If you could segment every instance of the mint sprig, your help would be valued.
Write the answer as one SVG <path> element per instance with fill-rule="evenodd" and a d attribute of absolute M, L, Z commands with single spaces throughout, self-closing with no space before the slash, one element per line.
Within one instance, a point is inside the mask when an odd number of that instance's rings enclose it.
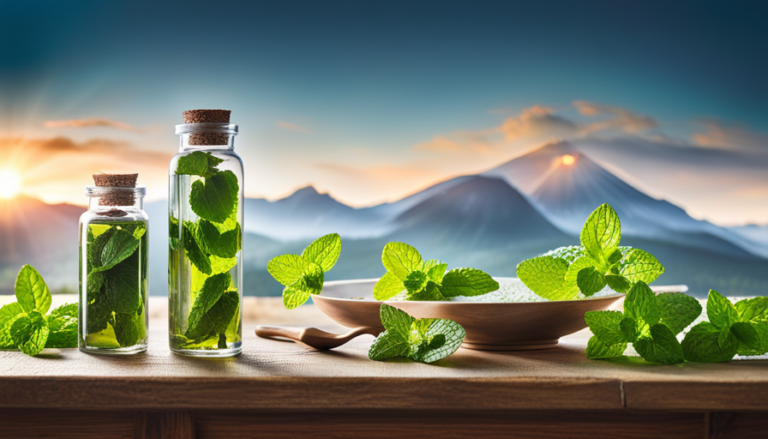
<path fill-rule="evenodd" d="M 693 327 L 686 335 L 682 343 L 683 352 L 687 361 L 708 363 L 729 361 L 736 355 L 761 355 L 768 352 L 768 297 L 759 297 L 741 300 L 735 304 L 714 290 L 710 290 L 707 302 L 707 313 L 709 321 L 702 322 Z"/>
<path fill-rule="evenodd" d="M 585 313 L 585 321 L 594 335 L 589 341 L 586 352 L 587 358 L 594 359 L 604 359 L 622 356 L 627 346 L 631 343 L 640 356 L 647 361 L 655 363 L 674 364 L 684 361 L 683 349 L 675 336 L 696 319 L 701 312 L 701 307 L 697 300 L 687 295 L 676 293 L 663 293 L 657 296 L 644 281 L 638 281 L 627 294 L 624 304 L 624 312 L 614 311 L 594 311 Z"/>
<path fill-rule="evenodd" d="M 462 326 L 455 322 L 447 319 L 415 319 L 403 311 L 383 303 L 380 309 L 380 316 L 382 324 L 386 330 L 375 339 L 369 351 L 369 359 L 377 361 L 383 361 L 391 358 L 404 357 L 418 362 L 431 363 L 447 357 L 454 353 L 461 345 L 465 336 L 465 331 Z"/>
<path fill-rule="evenodd" d="M 406 300 L 439 301 L 458 296 L 477 296 L 498 290 L 499 284 L 488 274 L 480 270 L 472 268 L 458 268 L 446 272 L 448 265 L 438 260 L 423 260 L 419 252 L 413 247 L 407 244 L 398 242 L 389 242 L 384 248 L 382 254 L 382 262 L 387 272 L 377 283 L 374 288 L 374 299 L 381 301 L 388 300 L 406 290 Z"/>
<path fill-rule="evenodd" d="M 619 246 L 621 235 L 621 224 L 618 216 L 611 206 L 603 204 L 592 213 L 584 224 L 580 236 L 581 246 L 561 247 L 537 257 L 523 261 L 517 267 L 517 274 L 523 283 L 539 296 L 551 300 L 570 300 L 576 298 L 579 292 L 588 298 L 608 286 L 615 291 L 623 293 L 629 290 L 636 282 L 650 283 L 664 272 L 664 268 L 655 257 L 643 250 Z"/>
<path fill-rule="evenodd" d="M 51 293 L 42 276 L 31 265 L 24 265 L 18 274 L 15 285 L 16 302 L 3 306 L 0 310 L 0 349 L 17 349 L 31 356 L 37 355 L 45 348 L 72 348 L 77 347 L 77 326 L 78 304 L 65 305 L 55 309 L 46 317 L 45 313 L 49 310 L 52 300 Z"/>
<path fill-rule="evenodd" d="M 312 294 L 320 294 L 323 288 L 325 273 L 333 268 L 339 258 L 341 250 L 341 239 L 339 235 L 334 233 L 319 238 L 313 242 L 299 255 L 283 255 L 275 257 L 268 262 L 267 269 L 272 276 L 285 287 L 283 293 L 283 304 L 288 309 L 293 309 L 305 303 Z"/>

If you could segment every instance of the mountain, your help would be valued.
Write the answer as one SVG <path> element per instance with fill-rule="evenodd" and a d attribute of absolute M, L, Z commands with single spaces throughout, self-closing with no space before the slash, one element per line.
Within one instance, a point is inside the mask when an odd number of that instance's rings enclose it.
<path fill-rule="evenodd" d="M 24 195 L 6 200 L 0 200 L 0 294 L 12 294 L 16 275 L 24 264 L 32 264 L 44 277 L 50 288 L 55 291 L 63 288 L 74 291 L 78 281 L 77 267 L 78 261 L 78 230 L 79 218 L 86 208 L 65 204 L 52 205 Z"/>
<path fill-rule="evenodd" d="M 764 246 L 768 247 L 768 224 L 762 225 L 748 224 L 750 225 L 731 227 L 728 229 L 744 238 L 763 245 Z"/>
<path fill-rule="evenodd" d="M 386 232 L 383 219 L 375 212 L 369 209 L 355 209 L 337 201 L 328 194 L 319 193 L 313 186 L 307 186 L 280 200 L 272 201 L 261 199 L 246 199 L 244 214 L 246 219 L 244 227 L 246 231 L 262 234 L 274 239 L 283 240 L 294 240 L 320 236 L 330 233 L 342 231 L 346 237 L 355 238 L 379 236 Z"/>
<path fill-rule="evenodd" d="M 768 247 L 761 245 L 730 231 L 707 222 L 693 219 L 682 209 L 664 200 L 657 200 L 636 189 L 599 165 L 567 142 L 559 142 L 546 145 L 482 174 L 503 177 L 514 186 L 522 190 L 551 222 L 567 233 L 578 235 L 584 221 L 595 208 L 604 203 L 610 204 L 622 218 L 622 235 L 676 243 L 709 250 L 736 257 L 747 257 L 753 255 L 768 257 Z"/>

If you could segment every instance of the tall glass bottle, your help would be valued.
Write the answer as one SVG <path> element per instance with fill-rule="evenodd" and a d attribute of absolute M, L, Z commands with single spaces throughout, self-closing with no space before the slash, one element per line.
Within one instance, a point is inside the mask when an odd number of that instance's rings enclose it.
<path fill-rule="evenodd" d="M 169 311 L 170 347 L 174 353 L 191 356 L 226 357 L 240 354 L 242 347 L 241 325 L 242 291 L 242 278 L 243 164 L 234 149 L 234 138 L 238 131 L 237 125 L 226 123 L 188 123 L 175 126 L 181 138 L 180 152 L 170 162 L 169 221 Z M 218 110 L 194 110 L 199 111 L 222 111 Z"/>
<path fill-rule="evenodd" d="M 143 208 L 144 187 L 109 187 L 87 186 L 84 194 L 90 198 L 89 209 L 80 218 L 79 236 L 80 252 L 79 349 L 85 352 L 112 355 L 129 355 L 145 351 L 147 346 L 148 252 L 148 218 Z"/>

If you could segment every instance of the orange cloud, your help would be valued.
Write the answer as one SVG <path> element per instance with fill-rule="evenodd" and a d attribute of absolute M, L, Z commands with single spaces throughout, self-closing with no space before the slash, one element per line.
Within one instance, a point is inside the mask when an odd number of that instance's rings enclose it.
<path fill-rule="evenodd" d="M 768 152 L 768 135 L 763 134 L 751 131 L 746 126 L 740 125 L 728 125 L 716 120 L 708 119 L 697 122 L 704 127 L 705 131 L 691 136 L 694 143 L 700 146 L 706 147 L 749 151 L 760 152 Z"/>
<path fill-rule="evenodd" d="M 594 117 L 604 115 L 610 116 L 609 119 L 581 125 L 579 129 L 580 134 L 585 135 L 606 131 L 615 131 L 632 134 L 638 134 L 655 128 L 659 125 L 653 118 L 635 113 L 627 109 L 584 101 L 576 101 L 571 104 L 583 115 Z"/>
<path fill-rule="evenodd" d="M 297 124 L 292 123 L 284 121 L 277 121 L 276 126 L 283 129 L 296 132 L 305 133 L 309 132 L 310 131 L 306 128 Z"/>
<path fill-rule="evenodd" d="M 76 128 L 99 127 L 104 127 L 113 128 L 125 131 L 136 132 L 144 132 L 144 130 L 138 128 L 121 122 L 103 118 L 88 118 L 86 119 L 60 120 L 58 121 L 46 121 L 43 125 L 47 128 Z"/>
<path fill-rule="evenodd" d="M 82 204 L 86 201 L 82 195 L 83 186 L 93 184 L 91 175 L 100 170 L 127 172 L 139 172 L 140 183 L 146 185 L 153 197 L 164 196 L 167 189 L 167 166 L 172 154 L 137 148 L 126 142 L 120 142 L 107 139 L 93 139 L 83 142 L 75 142 L 70 139 L 62 137 L 43 139 L 17 137 L 11 138 L 0 138 L 0 154 L 7 162 L 7 166 L 21 175 L 24 181 L 23 192 L 48 202 L 66 202 Z"/>

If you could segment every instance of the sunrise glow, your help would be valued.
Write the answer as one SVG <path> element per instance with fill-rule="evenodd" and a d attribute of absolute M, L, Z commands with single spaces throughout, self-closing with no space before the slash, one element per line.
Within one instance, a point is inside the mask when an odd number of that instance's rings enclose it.
<path fill-rule="evenodd" d="M 575 163 L 575 157 L 571 155 L 563 155 L 562 158 L 562 164 L 567 166 L 572 164 Z"/>
<path fill-rule="evenodd" d="M 5 199 L 9 199 L 15 197 L 21 191 L 22 185 L 22 181 L 19 175 L 15 172 L 9 169 L 0 170 L 0 198 Z"/>

